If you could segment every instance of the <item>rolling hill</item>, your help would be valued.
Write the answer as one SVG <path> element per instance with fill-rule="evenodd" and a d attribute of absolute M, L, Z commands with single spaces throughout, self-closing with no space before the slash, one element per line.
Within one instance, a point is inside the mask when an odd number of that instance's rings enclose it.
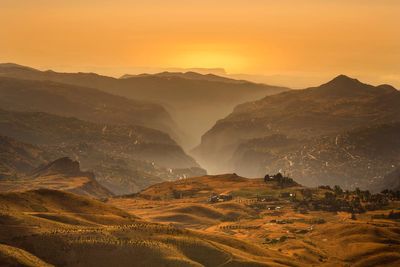
<path fill-rule="evenodd" d="M 212 266 L 216 264 L 223 266 L 293 266 L 294 261 L 284 254 L 265 247 L 232 237 L 198 232 L 144 221 L 126 212 L 101 202 L 59 191 L 51 190 L 35 190 L 22 193 L 12 193 L 0 194 L 0 238 L 2 242 L 0 249 L 0 264 L 26 262 L 26 267 L 31 263 L 44 266 L 108 266 L 112 265 L 121 266 L 133 265 L 138 266 Z"/>
<path fill-rule="evenodd" d="M 144 75 L 126 76 L 120 79 L 98 75 L 93 73 L 60 73 L 52 71 L 41 71 L 14 64 L 0 64 L 0 76 L 42 81 L 50 81 L 84 87 L 96 88 L 109 93 L 139 100 L 156 102 L 165 106 L 183 132 L 180 136 L 180 142 L 185 148 L 192 147 L 198 143 L 201 134 L 211 127 L 218 119 L 222 118 L 231 112 L 234 106 L 244 102 L 258 99 L 267 95 L 274 94 L 287 90 L 287 88 L 266 85 L 230 79 L 213 75 L 204 75 L 192 72 L 184 73 L 169 72 L 152 75 Z M 178 134 L 181 130 L 175 129 Z"/>
<path fill-rule="evenodd" d="M 233 174 L 205 176 L 154 185 L 135 195 L 109 198 L 104 202 L 63 191 L 42 189 L 19 192 L 0 193 L 0 266 L 111 266 L 272 266 L 375 266 L 381 263 L 396 267 L 400 261 L 399 246 L 399 221 L 388 216 L 390 210 L 398 208 L 398 201 L 391 201 L 367 211 L 354 214 L 320 210 L 317 205 L 309 205 L 306 211 L 303 206 L 309 202 L 322 203 L 336 192 L 329 188 L 308 188 L 297 185 L 282 188 L 273 180 L 266 182 L 261 179 L 249 179 Z M 46 175 L 65 170 L 71 174 L 77 171 L 76 163 L 64 159 L 56 164 L 50 164 L 38 170 L 39 174 Z M 215 203 L 206 201 L 212 192 L 230 194 L 234 199 Z M 349 196 L 335 194 L 342 202 L 351 203 L 357 192 L 352 191 Z M 364 199 L 361 204 L 367 208 L 369 202 Z M 295 198 L 287 197 L 287 193 L 293 193 Z M 305 201 L 305 195 L 311 195 L 310 199 Z"/>
<path fill-rule="evenodd" d="M 382 264 L 388 266 L 397 266 L 400 260 L 399 247 L 399 220 L 388 216 L 388 214 L 397 214 L 398 199 L 378 207 L 369 205 L 367 200 L 362 200 L 360 204 L 369 209 L 351 216 L 350 212 L 341 211 L 343 203 L 354 203 L 357 191 L 337 193 L 328 187 L 309 188 L 297 185 L 282 188 L 273 180 L 266 182 L 262 179 L 249 179 L 232 174 L 212 175 L 158 184 L 152 186 L 135 195 L 109 199 L 108 203 L 137 215 L 147 221 L 172 225 L 185 229 L 194 229 L 198 232 L 235 238 L 279 252 L 296 261 L 295 265 L 286 262 L 280 264 L 292 266 L 378 266 Z M 330 195 L 339 203 L 336 209 L 320 210 Z M 232 196 L 231 200 L 212 202 L 208 198 L 213 194 L 223 194 Z M 379 194 L 374 197 L 383 196 Z"/>

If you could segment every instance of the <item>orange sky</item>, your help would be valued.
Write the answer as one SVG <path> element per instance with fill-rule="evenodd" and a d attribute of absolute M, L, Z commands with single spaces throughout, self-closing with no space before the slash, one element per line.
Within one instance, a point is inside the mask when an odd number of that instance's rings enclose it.
<path fill-rule="evenodd" d="M 361 78 L 374 83 L 388 82 L 400 88 L 400 29 L 398 21 L 400 14 L 400 1 L 394 0 L 246 0 L 178 0 L 148 0 L 144 1 L 112 0 L 0 0 L 0 61 L 17 63 L 41 68 L 68 71 L 96 71 L 111 75 L 118 75 L 128 72 L 174 67 L 223 67 L 230 73 L 246 73 L 268 75 L 280 74 L 286 77 L 301 77 L 304 84 L 314 84 L 336 74 L 343 73 Z"/>

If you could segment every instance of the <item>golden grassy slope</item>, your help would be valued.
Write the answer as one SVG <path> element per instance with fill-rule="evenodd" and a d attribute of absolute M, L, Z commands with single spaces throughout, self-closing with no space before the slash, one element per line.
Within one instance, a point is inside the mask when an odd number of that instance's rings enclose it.
<path fill-rule="evenodd" d="M 21 249 L 10 246 L 0 244 L 0 260 L 1 266 L 8 267 L 16 266 L 37 267 L 47 267 L 54 266 L 49 264 L 48 264 L 35 256 Z"/>
<path fill-rule="evenodd" d="M 58 266 L 185 266 L 289 266 L 299 266 L 293 261 L 278 252 L 264 247 L 231 237 L 218 234 L 180 229 L 171 226 L 145 222 L 123 211 L 98 201 L 64 192 L 51 190 L 36 190 L 23 193 L 12 193 L 0 194 L 0 239 L 3 244 L 23 250 L 39 258 L 46 263 Z M 5 264 L 7 260 L 2 258 L 0 264 Z"/>
<path fill-rule="evenodd" d="M 282 189 L 276 187 L 273 183 L 265 184 L 261 179 L 251 180 L 233 175 L 220 175 L 218 176 L 208 176 L 154 185 L 132 197 L 116 198 L 110 199 L 109 203 L 137 215 L 146 220 L 168 225 L 172 224 L 181 228 L 192 229 L 204 235 L 231 238 L 235 240 L 244 240 L 269 251 L 274 251 L 294 261 L 299 265 L 312 266 L 399 266 L 400 252 L 400 221 L 377 219 L 371 219 L 372 215 L 379 213 L 388 213 L 389 209 L 357 215 L 357 220 L 351 220 L 349 213 L 340 212 L 336 214 L 331 212 L 313 211 L 303 214 L 294 211 L 292 203 L 286 199 L 279 198 L 279 193 L 283 191 L 291 191 L 301 195 L 301 187 Z M 212 204 L 207 202 L 207 197 L 213 192 L 221 193 L 226 192 L 236 196 L 233 201 Z M 268 195 L 277 197 L 277 200 L 265 203 L 266 206 L 279 206 L 280 210 L 270 210 L 257 206 L 255 200 L 257 195 Z M 316 189 L 316 194 L 320 196 L 324 195 L 324 189 Z M 390 209 L 400 208 L 400 203 L 392 203 Z M 274 221 L 290 221 L 286 225 Z M 269 243 L 268 240 L 274 240 L 283 239 L 274 243 Z M 222 241 L 225 245 L 232 241 L 228 240 Z M 174 190 L 183 193 L 174 195 Z"/>
<path fill-rule="evenodd" d="M 30 177 L 14 179 L 8 179 L 0 180 L 0 192 L 21 192 L 29 190 L 41 189 L 42 188 L 66 191 L 86 196 L 97 198 L 103 198 L 112 196 L 112 193 L 111 193 L 92 178 L 83 176 L 66 176 L 62 174 L 54 174 L 52 175 L 48 175 L 36 177 Z"/>
<path fill-rule="evenodd" d="M 250 179 L 239 176 L 235 174 L 224 174 L 222 175 L 209 175 L 185 179 L 169 182 L 165 182 L 153 185 L 142 191 L 136 195 L 142 198 L 157 200 L 169 200 L 179 198 L 205 198 L 209 197 L 211 193 L 232 193 L 236 195 L 241 195 L 245 196 L 247 192 L 248 195 L 254 197 L 258 194 L 275 194 L 281 192 L 275 183 L 265 184 L 262 179 Z M 298 188 L 302 188 L 300 185 Z"/>
<path fill-rule="evenodd" d="M 351 220 L 349 214 L 314 211 L 303 214 L 294 211 L 292 202 L 279 198 L 265 204 L 281 207 L 277 211 L 258 207 L 254 197 L 260 194 L 278 195 L 283 190 L 300 191 L 301 187 L 279 189 L 272 183 L 266 184 L 260 180 L 249 180 L 235 176 L 224 175 L 214 177 L 210 176 L 184 181 L 165 183 L 151 187 L 136 196 L 113 198 L 106 203 L 65 192 L 45 189 L 0 194 L 0 239 L 2 244 L 22 250 L 11 260 L 20 261 L 27 258 L 59 266 L 247 266 L 398 266 L 400 258 L 400 222 L 386 219 L 371 219 L 371 214 L 388 213 L 389 210 L 369 212 L 357 216 L 357 220 Z M 229 192 L 238 197 L 228 202 L 211 204 L 206 202 L 210 192 Z M 182 198 L 175 199 L 173 190 L 185 191 Z M 1 255 L 0 264 L 9 264 L 10 258 Z M 398 208 L 400 203 L 392 203 L 390 209 Z M 160 191 L 166 196 L 155 200 Z M 277 223 L 283 221 L 290 222 L 285 224 Z"/>

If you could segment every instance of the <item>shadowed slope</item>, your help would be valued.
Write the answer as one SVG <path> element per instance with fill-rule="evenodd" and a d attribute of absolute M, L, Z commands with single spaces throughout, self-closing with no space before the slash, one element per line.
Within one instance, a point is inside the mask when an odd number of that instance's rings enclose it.
<path fill-rule="evenodd" d="M 144 101 L 133 100 L 110 94 L 96 89 L 65 84 L 45 80 L 41 81 L 15 79 L 13 78 L 0 77 L 0 108 L 9 110 L 20 111 L 38 111 L 50 113 L 63 116 L 73 116 L 77 118 L 103 124 L 121 124 L 140 125 L 164 131 L 176 137 L 175 125 L 167 111 L 162 106 Z"/>
<path fill-rule="evenodd" d="M 57 116 L 44 113 L 24 112 L 15 112 L 0 110 L 0 134 L 9 136 L 21 141 L 37 145 L 51 159 L 68 156 L 81 162 L 82 168 L 95 171 L 96 177 L 105 187 L 117 194 L 133 193 L 149 185 L 168 179 L 172 180 L 181 177 L 200 175 L 205 173 L 192 158 L 165 133 L 152 129 L 139 126 L 119 125 L 101 125 L 76 119 Z"/>

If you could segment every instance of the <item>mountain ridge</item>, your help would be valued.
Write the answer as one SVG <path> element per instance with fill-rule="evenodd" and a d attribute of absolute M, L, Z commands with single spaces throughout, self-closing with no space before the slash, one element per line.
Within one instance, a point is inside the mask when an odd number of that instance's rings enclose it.
<path fill-rule="evenodd" d="M 5 77 L 0 77 L 0 108 L 19 111 L 41 111 L 63 116 L 71 116 L 90 121 L 100 123 L 127 124 L 135 124 L 145 126 L 167 132 L 172 136 L 176 135 L 175 124 L 169 114 L 162 106 L 152 103 L 129 99 L 119 96 L 112 95 L 103 91 L 96 89 L 64 84 L 52 81 L 43 81 L 27 80 Z"/>

